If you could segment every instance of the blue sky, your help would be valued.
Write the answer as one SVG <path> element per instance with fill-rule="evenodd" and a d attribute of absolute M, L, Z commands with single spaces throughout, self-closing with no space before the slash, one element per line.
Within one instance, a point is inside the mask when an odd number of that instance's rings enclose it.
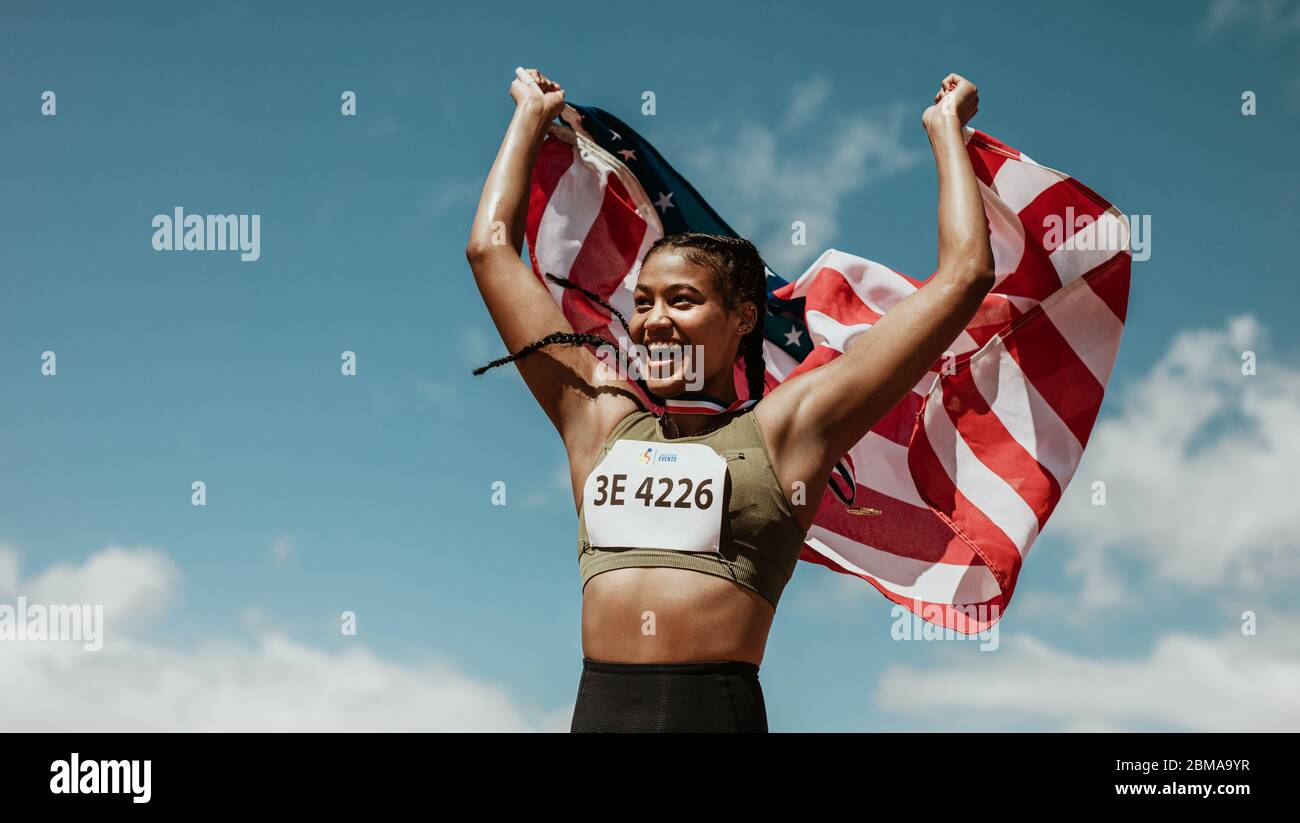
<path fill-rule="evenodd" d="M 561 443 L 513 370 L 469 376 L 502 349 L 462 256 L 475 201 L 512 109 L 506 91 L 514 65 L 537 66 L 564 85 L 571 101 L 602 107 L 631 122 L 791 279 L 830 246 L 924 277 L 935 261 L 935 177 L 919 118 L 942 76 L 956 70 L 979 84 L 982 110 L 972 125 L 1082 180 L 1127 213 L 1152 216 L 1151 260 L 1135 265 L 1127 329 L 1093 444 L 1065 500 L 1029 556 L 995 654 L 967 642 L 892 642 L 889 603 L 867 586 L 803 563 L 785 593 L 761 672 L 773 730 L 1216 728 L 1300 727 L 1300 709 L 1278 697 L 1300 685 L 1297 512 L 1280 493 L 1299 445 L 1300 380 L 1294 224 L 1300 204 L 1300 10 L 1295 3 L 1089 4 L 797 4 L 577 4 L 362 4 L 173 6 L 9 3 L 0 14 L 0 221 L 5 227 L 0 277 L 0 603 L 26 591 L 101 598 L 118 608 L 102 657 L 77 656 L 82 681 L 141 696 L 87 711 L 44 653 L 0 649 L 0 668 L 24 674 L 25 706 L 0 704 L 0 728 L 157 727 L 267 727 L 566 728 L 580 667 L 576 526 Z M 180 205 L 193 212 L 261 214 L 261 258 L 153 251 L 151 219 Z M 1104 523 L 1086 502 L 1083 474 L 1114 480 Z M 782 228 L 798 218 L 810 225 L 806 249 L 781 245 Z M 358 636 L 340 637 L 337 615 L 356 611 Z M 494 480 L 508 482 L 509 506 L 489 505 Z M 1257 352 L 1258 375 L 1238 374 L 1242 350 Z M 357 352 L 358 376 L 339 375 L 342 351 Z M 357 117 L 339 115 L 342 91 L 357 92 Z M 1259 614 L 1258 635 L 1241 636 L 1241 611 Z M 58 376 L 40 375 L 42 351 L 57 352 Z M 207 483 L 208 506 L 189 504 L 193 480 Z M 57 92 L 57 116 L 40 116 L 40 94 Z M 656 116 L 639 115 L 642 91 L 656 92 Z M 1258 114 L 1242 116 L 1242 91 L 1257 94 Z M 1194 674 L 1207 684 L 1170 699 Z"/>

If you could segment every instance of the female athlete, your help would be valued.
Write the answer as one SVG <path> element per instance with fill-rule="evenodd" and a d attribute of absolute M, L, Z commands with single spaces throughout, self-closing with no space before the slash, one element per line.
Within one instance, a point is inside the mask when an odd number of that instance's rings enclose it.
<path fill-rule="evenodd" d="M 631 317 L 624 318 L 595 295 L 585 292 L 625 323 L 629 339 L 649 353 L 648 374 L 633 377 L 610 370 L 589 348 L 607 341 L 574 331 L 545 285 L 521 260 L 532 167 L 547 126 L 565 105 L 562 87 L 534 69 L 510 84 L 515 111 L 483 189 L 466 251 L 477 285 L 510 355 L 478 371 L 512 361 L 566 445 L 579 528 L 583 666 L 572 723 L 572 731 L 768 731 L 758 671 L 781 592 L 788 582 L 834 466 L 925 374 L 963 331 L 994 283 L 993 260 L 981 195 L 963 140 L 963 128 L 978 109 L 977 87 L 958 74 L 947 75 L 921 119 L 932 148 L 938 175 L 938 260 L 934 275 L 857 338 L 840 357 L 764 392 L 762 336 L 766 289 L 764 265 L 754 245 L 742 239 L 696 234 L 667 236 L 654 243 L 641 261 Z M 668 410 L 659 417 L 645 409 L 629 384 L 634 378 Z M 743 358 L 750 399 L 738 402 L 734 373 L 736 358 Z"/>

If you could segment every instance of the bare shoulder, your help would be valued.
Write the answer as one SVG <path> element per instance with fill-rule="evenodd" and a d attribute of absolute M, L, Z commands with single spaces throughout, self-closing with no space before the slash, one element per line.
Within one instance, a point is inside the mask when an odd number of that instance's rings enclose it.
<path fill-rule="evenodd" d="M 791 449 L 795 425 L 799 407 L 799 377 L 791 381 L 783 382 L 767 393 L 754 408 L 753 414 L 766 448 L 774 463 L 782 462 L 782 456 Z"/>
<path fill-rule="evenodd" d="M 830 465 L 838 456 L 829 459 L 823 444 L 818 442 L 805 431 L 800 433 L 800 401 L 803 395 L 803 389 L 800 384 L 807 375 L 801 375 L 774 388 L 753 409 L 754 418 L 771 461 L 773 470 L 786 497 L 805 529 L 812 522 L 830 472 Z M 803 487 L 805 494 L 797 498 L 794 490 Z"/>

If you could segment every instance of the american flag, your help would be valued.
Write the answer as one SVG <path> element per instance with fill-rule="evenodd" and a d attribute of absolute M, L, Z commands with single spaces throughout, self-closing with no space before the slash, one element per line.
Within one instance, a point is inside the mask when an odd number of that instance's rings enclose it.
<path fill-rule="evenodd" d="M 996 268 L 996 285 L 948 353 L 841 461 L 809 532 L 801 558 L 862 579 L 925 620 L 964 633 L 980 632 L 1000 620 L 1014 591 L 1021 564 L 1075 472 L 1093 426 L 1117 354 L 1126 312 L 1131 261 L 1126 217 L 1079 181 L 1042 165 L 982 132 L 965 128 L 967 150 L 980 184 Z M 690 230 L 734 236 L 735 232 L 645 139 L 607 111 L 569 104 L 544 140 L 534 169 L 526 234 L 530 262 L 576 331 L 594 333 L 625 349 L 631 344 L 618 320 L 578 292 L 549 283 L 543 273 L 568 277 L 629 316 L 640 262 L 652 242 L 665 235 Z M 768 387 L 838 357 L 870 324 L 924 283 L 863 258 L 831 248 L 792 283 L 769 270 L 764 352 Z M 748 394 L 740 363 L 736 367 L 738 398 Z"/>

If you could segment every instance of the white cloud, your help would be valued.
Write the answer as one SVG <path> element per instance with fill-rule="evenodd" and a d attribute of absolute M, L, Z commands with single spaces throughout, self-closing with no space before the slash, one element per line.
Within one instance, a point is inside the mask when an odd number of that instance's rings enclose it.
<path fill-rule="evenodd" d="M 570 468 L 566 458 L 554 464 L 551 471 L 544 479 L 544 485 L 536 488 L 531 488 L 523 494 L 520 504 L 523 509 L 530 510 L 542 507 L 558 500 L 562 505 L 572 505 L 572 487 L 570 477 Z"/>
<path fill-rule="evenodd" d="M 483 186 L 482 180 L 447 180 L 423 197 L 419 205 L 420 210 L 435 217 L 443 216 L 454 208 L 469 208 L 474 206 Z"/>
<path fill-rule="evenodd" d="M 1063 730 L 1131 730 L 1168 728 L 1209 731 L 1300 731 L 1300 615 L 1261 616 L 1258 636 L 1243 636 L 1237 626 L 1211 638 L 1174 631 L 1160 636 L 1146 657 L 1134 659 L 1110 658 L 1096 659 L 1069 653 L 1031 636 L 1002 633 L 1002 646 L 997 653 L 972 653 L 969 660 L 936 668 L 889 666 L 878 679 L 875 703 L 883 710 L 923 716 L 940 725 L 958 718 L 984 729 L 997 729 L 1030 718 L 1054 722 Z"/>
<path fill-rule="evenodd" d="M 1300 369 L 1269 347 L 1265 330 L 1249 314 L 1228 319 L 1222 327 L 1181 332 L 1147 374 L 1107 401 L 1108 416 L 1096 426 L 1080 468 L 1047 530 L 1068 547 L 1070 570 L 1084 581 L 1078 594 L 1021 591 L 1012 609 L 1032 622 L 1065 616 L 1095 635 L 1102 608 L 1113 618 L 1126 609 L 1144 613 L 1141 626 L 1129 626 L 1131 615 L 1117 625 L 1146 630 L 1161 617 L 1153 602 L 1186 600 L 1186 595 L 1212 594 L 1225 618 L 1223 631 L 1208 636 L 1171 628 L 1158 633 L 1145 655 L 1092 657 L 1062 649 L 1037 637 L 1003 628 L 999 652 L 971 654 L 932 668 L 890 666 L 879 678 L 875 700 L 882 710 L 912 713 L 934 724 L 1005 728 L 1034 718 L 1067 731 L 1162 729 L 1254 731 L 1300 730 L 1300 612 L 1277 613 L 1265 604 L 1282 600 L 1290 604 L 1300 565 L 1294 536 L 1300 531 L 1300 511 L 1291 500 L 1291 471 L 1300 459 Z M 1223 605 L 1244 600 L 1259 612 L 1257 636 L 1242 636 L 1239 618 Z M 1107 506 L 1091 506 L 1092 480 L 1107 483 Z M 1256 375 L 1242 375 L 1242 353 L 1256 353 Z"/>
<path fill-rule="evenodd" d="M 483 184 L 481 180 L 445 180 L 435 188 L 416 197 L 412 207 L 401 221 L 402 231 L 407 238 L 426 238 L 433 225 L 454 211 L 458 213 L 472 212 Z M 387 135 L 380 133 L 370 137 L 382 137 Z"/>
<path fill-rule="evenodd" d="M 459 346 L 466 363 L 477 367 L 501 355 L 503 345 L 494 328 L 491 332 L 479 327 L 463 326 L 458 330 Z"/>
<path fill-rule="evenodd" d="M 271 558 L 274 565 L 279 566 L 283 566 L 293 557 L 296 552 L 296 547 L 295 543 L 291 537 L 287 535 L 282 535 L 273 540 L 270 548 Z"/>
<path fill-rule="evenodd" d="M 751 121 L 725 127 L 718 121 L 700 131 L 694 153 L 686 152 L 688 177 L 737 232 L 756 243 L 773 269 L 786 272 L 801 271 L 819 251 L 833 245 L 838 236 L 843 199 L 877 180 L 910 169 L 925 159 L 925 152 L 906 148 L 903 137 L 905 127 L 919 130 L 919 108 L 901 103 L 875 111 L 838 115 L 826 110 L 832 85 L 818 75 L 793 89 L 781 128 Z M 791 224 L 798 219 L 807 225 L 807 246 L 793 246 Z"/>
<path fill-rule="evenodd" d="M 805 615 L 850 620 L 860 620 L 874 608 L 888 602 L 873 586 L 853 575 L 832 572 L 815 564 L 801 562 L 796 569 L 794 576 L 782 599 L 782 611 Z"/>
<path fill-rule="evenodd" d="M 1203 41 L 1208 41 L 1223 35 L 1227 30 L 1241 28 L 1253 31 L 1258 45 L 1282 44 L 1282 48 L 1292 48 L 1296 43 L 1294 36 L 1300 33 L 1300 0 L 1214 0 L 1208 7 L 1200 29 L 1200 36 Z M 1300 74 L 1292 77 L 1287 85 L 1284 98 L 1293 110 L 1300 105 Z M 1258 90 L 1258 86 L 1252 85 L 1252 90 Z"/>
<path fill-rule="evenodd" d="M 563 710 L 534 720 L 526 716 L 503 688 L 469 676 L 444 661 L 407 665 L 381 659 L 363 646 L 340 653 L 322 651 L 270 633 L 250 644 L 227 642 L 181 651 L 125 641 L 93 654 L 50 643 L 16 643 L 12 653 L 0 656 L 0 674 L 7 686 L 0 698 L 0 727 L 10 731 L 493 731 L 562 730 L 567 717 Z"/>
<path fill-rule="evenodd" d="M 1079 469 L 1044 533 L 1070 544 L 1071 572 L 1083 580 L 1082 608 L 1089 611 L 1142 601 L 1116 568 L 1115 557 L 1134 559 L 1155 578 L 1140 585 L 1174 586 L 1187 591 L 1228 590 L 1256 593 L 1290 591 L 1300 574 L 1300 552 L 1296 552 L 1300 510 L 1294 503 L 1295 466 L 1300 465 L 1300 369 L 1267 347 L 1264 331 L 1251 315 L 1230 318 L 1224 327 L 1181 332 L 1149 373 L 1106 402 L 1107 415 L 1096 426 Z M 1091 484 L 1098 479 L 1106 484 L 1106 506 L 1091 505 Z M 1257 375 L 1242 375 L 1242 353 L 1248 349 L 1257 355 Z"/>
<path fill-rule="evenodd" d="M 434 381 L 423 378 L 416 378 L 413 383 L 415 390 L 427 400 L 438 414 L 449 417 L 459 416 L 463 409 L 460 397 L 461 390 L 455 386 L 442 381 Z"/>
<path fill-rule="evenodd" d="M 1203 37 L 1212 37 L 1239 24 L 1253 25 L 1259 35 L 1274 36 L 1287 32 L 1300 30 L 1300 3 L 1292 5 L 1283 0 L 1214 0 L 1209 5 L 1200 31 Z"/>
<path fill-rule="evenodd" d="M 382 659 L 358 641 L 343 653 L 317 649 L 264 629 L 253 640 L 217 639 L 193 649 L 170 648 L 145 640 L 108 616 L 159 616 L 174 601 L 180 574 L 168 556 L 154 549 L 106 548 L 79 564 L 61 564 L 25 582 L 17 576 L 16 550 L 0 546 L 0 580 L 10 596 L 21 592 L 30 602 L 57 603 L 102 602 L 106 604 L 104 649 L 87 653 L 76 643 L 7 641 L 0 656 L 0 728 L 8 731 L 423 730 L 478 730 L 483 731 L 566 730 L 572 706 L 538 714 L 522 710 L 503 687 L 466 674 L 449 661 L 432 659 L 411 664 Z M 256 630 L 267 621 L 254 609 L 243 617 Z"/>
<path fill-rule="evenodd" d="M 817 75 L 793 88 L 791 93 L 790 104 L 783 122 L 783 128 L 788 131 L 795 131 L 821 110 L 830 97 L 833 85 L 824 75 Z"/>
<path fill-rule="evenodd" d="M 553 467 L 550 476 L 550 480 L 554 488 L 564 493 L 572 494 L 572 487 L 570 467 L 567 460 L 557 462 Z"/>
<path fill-rule="evenodd" d="M 465 365 L 470 371 L 505 355 L 506 349 L 494 327 L 489 330 L 479 327 L 461 326 L 458 333 L 458 346 Z M 505 380 L 524 392 L 529 391 L 517 367 L 512 364 L 506 364 L 487 372 L 483 377 L 494 375 L 494 380 Z"/>
<path fill-rule="evenodd" d="M 123 547 L 111 544 L 80 564 L 60 563 L 27 580 L 20 577 L 21 554 L 14 545 L 0 543 L 0 598 L 12 604 L 16 597 L 25 596 L 30 603 L 98 604 L 103 606 L 105 623 L 109 625 L 135 625 L 159 617 L 175 604 L 181 571 L 164 552 L 147 546 Z"/>

